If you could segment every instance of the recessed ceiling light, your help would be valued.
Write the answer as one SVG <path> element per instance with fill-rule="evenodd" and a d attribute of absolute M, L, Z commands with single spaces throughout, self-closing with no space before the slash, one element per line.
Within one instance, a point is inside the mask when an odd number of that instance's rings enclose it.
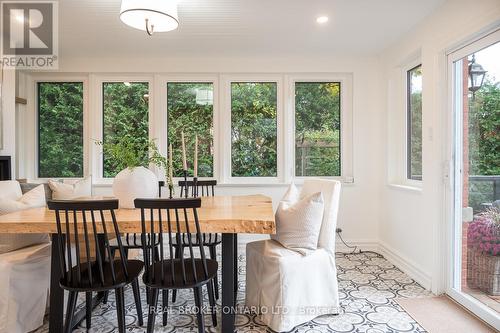
<path fill-rule="evenodd" d="M 326 16 L 321 16 L 316 19 L 317 23 L 322 24 L 326 23 L 327 21 L 328 23 L 329 18 Z"/>

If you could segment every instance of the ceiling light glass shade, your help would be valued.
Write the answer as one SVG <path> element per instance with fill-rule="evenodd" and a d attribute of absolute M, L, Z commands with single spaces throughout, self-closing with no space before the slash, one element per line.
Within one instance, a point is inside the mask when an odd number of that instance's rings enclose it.
<path fill-rule="evenodd" d="M 173 30 L 177 28 L 179 24 L 178 19 L 177 4 L 177 0 L 122 0 L 120 14 L 121 21 L 127 25 L 137 29 L 153 33 L 154 32 L 164 32 Z"/>

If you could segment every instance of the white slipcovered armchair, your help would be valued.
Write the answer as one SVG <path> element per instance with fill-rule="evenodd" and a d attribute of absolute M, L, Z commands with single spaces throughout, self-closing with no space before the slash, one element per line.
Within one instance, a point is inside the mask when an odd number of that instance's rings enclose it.
<path fill-rule="evenodd" d="M 341 182 L 330 180 L 312 179 L 305 181 L 301 193 L 302 198 L 317 192 L 322 192 L 324 201 L 324 213 L 318 243 L 318 249 L 304 255 L 284 247 L 278 242 L 273 240 L 266 240 L 249 243 L 246 249 L 247 260 L 246 279 L 246 306 L 258 312 L 259 319 L 273 330 L 278 332 L 287 331 L 320 315 L 338 313 L 339 303 L 337 273 L 335 262 L 335 234 L 341 186 Z"/>

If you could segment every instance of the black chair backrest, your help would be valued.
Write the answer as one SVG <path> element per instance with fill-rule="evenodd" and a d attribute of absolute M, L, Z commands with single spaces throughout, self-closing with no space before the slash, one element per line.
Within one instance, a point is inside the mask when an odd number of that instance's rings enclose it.
<path fill-rule="evenodd" d="M 151 237 L 155 243 L 155 237 L 159 237 L 159 256 L 155 256 L 151 247 L 143 246 L 146 279 L 153 284 L 160 282 L 155 280 L 159 277 L 162 283 L 166 276 L 165 272 L 169 270 L 172 284 L 186 284 L 186 282 L 197 282 L 208 277 L 208 271 L 206 258 L 203 246 L 201 242 L 194 242 L 193 237 L 201 239 L 201 234 L 197 210 L 201 205 L 201 198 L 192 198 L 190 199 L 135 199 L 135 207 L 141 209 L 142 232 L 143 244 L 145 243 L 146 237 Z M 187 241 L 186 245 L 189 249 L 189 256 L 175 259 L 173 243 L 173 237 L 176 238 L 177 244 L 181 244 L 181 227 L 187 234 Z M 203 277 L 198 276 L 196 262 L 199 262 L 200 258 L 195 255 L 194 249 L 198 247 L 203 268 Z M 165 248 L 164 235 L 168 237 L 168 257 Z M 161 272 L 155 272 L 155 267 L 158 268 L 157 262 L 161 262 L 160 268 Z M 182 281 L 175 281 L 176 276 L 182 276 Z M 195 230 L 190 230 L 194 223 Z M 176 268 L 175 262 L 179 263 Z M 180 268 L 180 272 L 175 271 Z"/>
<path fill-rule="evenodd" d="M 60 245 L 58 249 L 60 260 L 60 267 L 63 279 L 73 285 L 78 285 L 83 281 L 93 287 L 105 284 L 106 276 L 103 275 L 108 264 L 112 282 L 116 283 L 117 274 L 114 260 L 110 260 L 112 256 L 108 236 L 108 227 L 113 229 L 111 233 L 117 238 L 120 255 L 119 259 L 124 275 L 128 277 L 127 267 L 124 250 L 121 242 L 119 228 L 116 220 L 115 211 L 118 207 L 118 200 L 114 200 L 54 201 L 48 201 L 48 208 L 55 211 L 58 236 L 60 240 Z M 99 243 L 98 233 L 104 238 L 104 244 Z M 72 257 L 72 244 L 75 248 L 75 263 Z M 99 281 L 92 280 L 96 273 Z M 85 246 L 84 251 L 80 251 L 81 244 Z M 94 257 L 91 251 L 91 243 L 94 250 Z M 104 245 L 104 248 L 99 247 Z"/>
<path fill-rule="evenodd" d="M 184 197 L 186 193 L 185 191 L 188 190 L 188 196 L 190 195 L 189 192 L 191 191 L 191 197 L 206 196 L 215 196 L 215 187 L 217 184 L 217 180 L 198 180 L 196 183 L 196 188 L 194 185 L 194 181 L 178 181 L 178 185 L 180 188 L 180 197 Z"/>

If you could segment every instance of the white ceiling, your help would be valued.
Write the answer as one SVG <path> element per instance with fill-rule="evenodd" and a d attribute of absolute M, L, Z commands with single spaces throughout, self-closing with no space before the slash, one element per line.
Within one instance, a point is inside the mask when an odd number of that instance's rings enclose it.
<path fill-rule="evenodd" d="M 65 57 L 162 56 L 232 55 L 275 55 L 306 54 L 324 55 L 333 54 L 375 54 L 394 42 L 440 5 L 445 0 L 182 0 L 179 5 L 179 28 L 173 32 L 159 33 L 150 38 L 143 32 L 127 27 L 119 20 L 120 0 L 60 0 L 60 29 L 60 55 Z M 324 25 L 316 24 L 316 17 L 321 15 L 329 16 L 329 22 Z"/>

